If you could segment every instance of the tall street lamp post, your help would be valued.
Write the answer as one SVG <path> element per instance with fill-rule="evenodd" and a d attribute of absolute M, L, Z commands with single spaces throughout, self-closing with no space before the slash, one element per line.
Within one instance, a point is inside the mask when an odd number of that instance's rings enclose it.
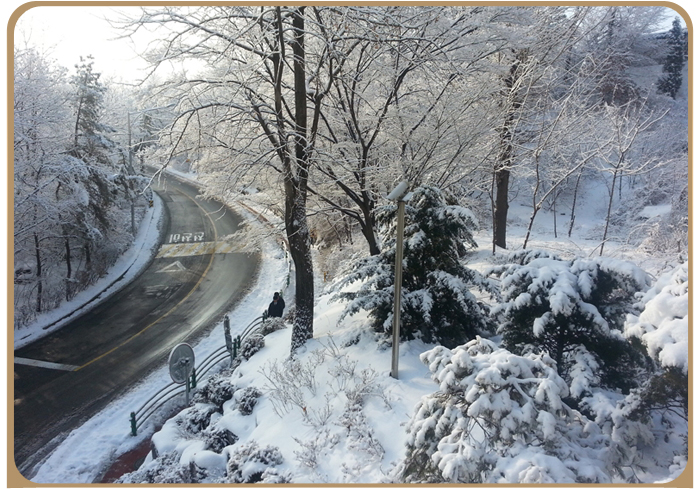
<path fill-rule="evenodd" d="M 394 311 L 392 331 L 392 351 L 391 376 L 398 380 L 398 363 L 400 331 L 401 296 L 402 278 L 403 247 L 405 212 L 405 203 L 410 197 L 408 190 L 409 185 L 406 181 L 402 181 L 396 187 L 387 197 L 388 200 L 397 201 L 398 206 L 397 219 L 397 233 L 396 250 L 395 273 L 394 306 Z"/>

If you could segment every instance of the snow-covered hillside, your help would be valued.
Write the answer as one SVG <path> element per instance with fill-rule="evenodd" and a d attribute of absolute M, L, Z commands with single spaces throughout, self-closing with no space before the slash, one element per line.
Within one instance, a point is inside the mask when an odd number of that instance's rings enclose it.
<path fill-rule="evenodd" d="M 318 272 L 317 285 L 321 293 L 317 299 L 314 338 L 291 360 L 289 356 L 291 325 L 264 336 L 264 346 L 232 371 L 222 365 L 223 370 L 200 383 L 190 407 L 167 406 L 141 429 L 137 438 L 129 435 L 128 415 L 158 388 L 170 382 L 165 367 L 68 436 L 40 468 L 33 481 L 45 483 L 87 483 L 98 480 L 114 459 L 150 438 L 152 449 L 139 470 L 122 476 L 122 483 L 206 483 L 263 481 L 269 483 L 386 483 L 398 481 L 406 453 L 416 407 L 438 394 L 441 387 L 431 378 L 431 367 L 421 361 L 422 355 L 438 346 L 415 340 L 401 343 L 398 380 L 390 377 L 391 347 L 368 330 L 366 313 L 360 313 L 338 322 L 345 305 L 333 300 L 332 288 Z M 633 476 L 646 483 L 667 481 L 682 473 L 683 465 L 683 425 L 668 429 L 665 441 L 646 441 L 648 446 L 633 449 L 645 470 L 637 469 Z M 247 325 L 267 306 L 273 291 L 284 285 L 289 266 L 275 241 L 265 243 L 263 268 L 257 285 L 236 310 L 229 313 L 234 327 Z M 684 351 L 687 363 L 687 319 L 654 335 L 661 316 L 677 317 L 678 301 L 670 311 L 667 302 L 650 293 L 641 301 L 648 301 L 651 309 L 640 316 L 636 330 L 652 338 L 649 349 L 662 352 L 667 344 L 664 335 L 673 339 L 674 359 Z M 554 240 L 543 219 L 533 246 L 560 254 L 585 255 L 597 245 L 580 237 L 570 240 Z M 673 255 L 652 257 L 629 248 L 620 247 L 609 252 L 621 258 L 633 260 L 656 278 L 681 266 Z M 533 453 L 523 452 L 499 463 L 505 481 L 538 481 L 535 473 L 521 466 Z M 482 272 L 503 259 L 502 255 L 493 256 L 489 249 L 490 236 L 483 231 L 475 237 L 481 247 L 468 258 L 469 266 Z M 218 326 L 207 339 L 195 346 L 196 356 L 203 356 L 224 344 L 223 326 Z M 547 477 L 561 483 L 572 481 L 570 472 L 551 470 Z M 621 396 L 606 397 L 598 393 L 598 402 L 614 413 L 613 401 Z M 658 292 L 669 290 L 672 275 L 666 274 L 656 286 Z M 511 239 L 517 244 L 525 229 L 514 225 Z M 288 305 L 293 305 L 293 286 L 283 291 Z M 581 216 L 578 233 L 585 235 L 589 223 Z M 519 223 L 518 214 L 513 212 L 513 223 Z M 610 481 L 624 482 L 619 475 Z M 501 337 L 491 339 L 496 347 Z M 316 251 L 317 261 L 324 252 Z"/>

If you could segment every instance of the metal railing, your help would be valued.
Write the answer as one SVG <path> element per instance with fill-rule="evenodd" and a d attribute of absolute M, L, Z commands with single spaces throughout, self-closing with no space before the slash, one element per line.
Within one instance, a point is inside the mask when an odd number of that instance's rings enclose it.
<path fill-rule="evenodd" d="M 224 329 L 226 344 L 212 352 L 194 368 L 184 384 L 172 382 L 164 387 L 147 400 L 140 408 L 130 414 L 131 435 L 136 436 L 139 427 L 151 416 L 168 401 L 197 387 L 197 379 L 202 379 L 210 370 L 228 358 L 232 366 L 240 351 L 242 342 L 261 329 L 268 318 L 267 311 L 253 321 L 240 334 L 232 338 L 230 332 L 230 321 L 227 315 L 224 320 Z"/>

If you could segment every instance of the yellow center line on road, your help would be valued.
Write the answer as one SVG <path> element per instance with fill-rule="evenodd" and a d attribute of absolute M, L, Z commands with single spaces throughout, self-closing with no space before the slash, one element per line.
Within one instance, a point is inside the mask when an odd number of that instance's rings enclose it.
<path fill-rule="evenodd" d="M 184 298 L 158 319 L 148 325 L 140 331 L 130 337 L 120 344 L 74 370 L 77 371 L 84 368 L 114 352 L 145 332 L 153 326 L 171 314 L 192 295 L 199 286 L 212 266 L 215 254 L 211 253 L 210 260 L 204 272 L 196 284 Z M 207 218 L 211 223 L 214 230 L 214 243 L 218 242 L 218 232 L 212 219 L 203 207 L 194 199 L 181 190 L 177 189 L 175 190 L 182 194 L 195 203 L 195 205 L 199 207 Z"/>

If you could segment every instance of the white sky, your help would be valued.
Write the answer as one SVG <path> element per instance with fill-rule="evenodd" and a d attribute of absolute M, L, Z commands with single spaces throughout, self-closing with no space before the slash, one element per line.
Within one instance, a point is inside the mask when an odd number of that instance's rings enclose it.
<path fill-rule="evenodd" d="M 136 45 L 128 39 L 116 40 L 122 33 L 115 29 L 106 21 L 105 17 L 115 18 L 118 14 L 116 10 L 127 11 L 131 9 L 124 7 L 40 6 L 28 10 L 19 17 L 15 30 L 15 46 L 22 47 L 25 42 L 45 48 L 59 64 L 70 69 L 79 62 L 80 56 L 92 55 L 95 59 L 95 69 L 106 77 L 117 77 L 129 81 L 138 76 L 141 69 L 145 68 L 145 63 L 137 56 L 137 50 L 145 48 L 145 44 Z M 132 8 L 137 15 L 138 8 Z"/>
<path fill-rule="evenodd" d="M 79 57 L 91 54 L 95 57 L 95 68 L 107 78 L 122 77 L 126 81 L 138 76 L 138 71 L 146 65 L 136 57 L 132 43 L 128 40 L 114 40 L 119 34 L 102 17 L 114 17 L 115 10 L 126 11 L 129 7 L 94 6 L 98 2 L 85 2 L 85 6 L 50 6 L 51 2 L 40 2 L 44 5 L 28 9 L 19 19 L 16 25 L 30 34 L 32 43 L 48 48 L 60 64 L 70 69 L 79 62 Z M 1 7 L 7 19 L 23 3 L 4 0 Z M 695 0 L 685 0 L 674 3 L 692 15 L 692 10 L 698 7 L 691 7 L 691 3 L 696 4 Z M 22 37 L 16 34 L 20 29 L 15 29 L 15 45 L 22 46 Z M 135 48 L 142 49 L 146 46 L 142 42 Z M 658 1 L 649 5 L 666 3 Z M 136 12 L 138 7 L 130 7 Z"/>

